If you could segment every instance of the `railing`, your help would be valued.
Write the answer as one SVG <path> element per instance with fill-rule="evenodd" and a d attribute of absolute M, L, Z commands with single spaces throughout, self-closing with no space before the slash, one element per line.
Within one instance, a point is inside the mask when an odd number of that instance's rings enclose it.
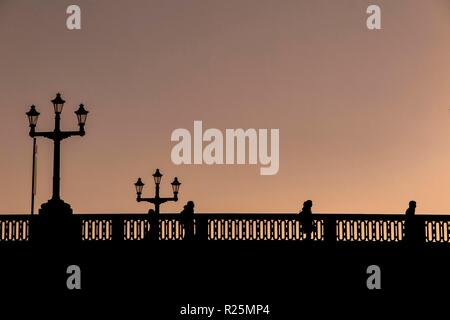
<path fill-rule="evenodd" d="M 91 215 L 86 217 L 81 218 L 81 239 L 84 241 L 107 240 L 112 240 L 113 232 L 113 220 L 115 220 L 119 217 L 111 217 L 111 215 Z"/>
<path fill-rule="evenodd" d="M 30 219 L 29 221 L 30 216 L 20 215 L 0 215 L 0 241 L 27 241 L 29 237 L 29 231 Z"/>
<path fill-rule="evenodd" d="M 405 215 L 359 214 L 314 214 L 309 238 L 306 232 L 298 214 L 196 214 L 194 219 L 186 221 L 178 214 L 161 214 L 157 220 L 146 214 L 75 214 L 73 222 L 81 226 L 74 228 L 80 230 L 79 234 L 82 241 L 125 241 L 160 240 L 185 240 L 189 237 L 187 230 L 192 230 L 191 239 L 218 241 L 223 240 L 299 241 L 306 241 L 332 243 L 401 243 L 408 239 L 407 234 L 413 235 L 419 243 L 450 243 L 450 215 L 418 215 L 414 217 L 415 230 L 408 230 L 413 223 L 405 221 Z M 0 215 L 0 242 L 15 241 L 28 241 L 33 231 L 33 227 L 37 228 L 33 221 L 41 218 L 40 216 L 18 215 Z"/>
<path fill-rule="evenodd" d="M 298 218 L 298 215 L 288 214 L 271 215 L 261 214 L 249 214 L 245 215 L 237 214 L 223 214 L 217 215 L 200 216 L 199 220 L 206 220 L 208 240 L 290 240 L 294 241 L 305 240 L 306 236 L 302 225 Z M 323 219 L 315 219 L 313 222 L 313 230 L 311 234 L 311 240 L 320 241 L 324 240 Z"/>
<path fill-rule="evenodd" d="M 450 220 L 448 216 L 426 216 L 423 218 L 423 222 L 425 229 L 425 242 L 434 243 L 450 243 Z"/>
<path fill-rule="evenodd" d="M 102 215 L 92 214 L 90 215 L 79 215 L 81 223 L 82 233 L 80 238 L 84 241 L 109 240 L 125 241 L 140 240 L 145 240 L 153 232 L 151 221 L 148 214 L 130 214 L 124 215 L 118 214 Z M 180 240 L 184 239 L 184 228 L 180 220 L 180 216 L 173 214 L 161 214 L 158 222 L 158 239 L 163 240 Z"/>
<path fill-rule="evenodd" d="M 336 241 L 342 242 L 351 241 L 374 242 L 398 242 L 403 240 L 405 235 L 404 220 L 405 216 L 395 215 L 326 215 L 323 220 L 335 220 L 336 236 Z"/>

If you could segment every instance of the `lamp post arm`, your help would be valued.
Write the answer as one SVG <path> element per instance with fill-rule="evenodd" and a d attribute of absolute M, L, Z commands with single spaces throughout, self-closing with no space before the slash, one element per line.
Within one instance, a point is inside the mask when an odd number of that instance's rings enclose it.
<path fill-rule="evenodd" d="M 152 198 L 142 198 L 140 197 L 136 199 L 139 202 L 144 202 L 155 203 L 157 202 L 156 200 L 158 199 Z"/>
<path fill-rule="evenodd" d="M 169 198 L 160 198 L 160 203 L 164 203 L 170 201 L 176 201 L 174 202 L 178 201 L 178 197 L 171 197 Z"/>
<path fill-rule="evenodd" d="M 83 130 L 79 130 L 81 131 L 62 131 L 59 133 L 61 137 L 61 139 L 65 139 L 70 137 L 73 136 L 83 136 L 85 135 L 85 131 Z"/>
<path fill-rule="evenodd" d="M 30 131 L 29 135 L 34 138 L 35 137 L 44 137 L 53 140 L 55 139 L 55 132 L 37 132 L 33 130 L 31 131 Z"/>
<path fill-rule="evenodd" d="M 177 197 L 165 198 L 142 198 L 140 197 L 136 199 L 138 203 L 139 202 L 147 202 L 155 204 L 157 203 L 161 204 L 170 201 L 178 201 L 178 199 Z"/>

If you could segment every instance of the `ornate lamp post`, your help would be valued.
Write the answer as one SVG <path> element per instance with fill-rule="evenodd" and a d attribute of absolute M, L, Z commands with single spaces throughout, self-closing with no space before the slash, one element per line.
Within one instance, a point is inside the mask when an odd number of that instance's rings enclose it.
<path fill-rule="evenodd" d="M 79 131 L 61 131 L 60 127 L 61 115 L 65 101 L 61 97 L 60 93 L 58 93 L 55 98 L 51 101 L 53 105 L 55 114 L 55 127 L 53 131 L 49 132 L 39 132 L 35 131 L 36 126 L 39 115 L 34 104 L 26 114 L 28 117 L 30 129 L 29 135 L 32 137 L 44 137 L 54 141 L 53 180 L 53 187 L 52 198 L 46 203 L 42 205 L 39 211 L 40 214 L 54 213 L 71 214 L 72 210 L 69 204 L 65 203 L 60 197 L 60 145 L 61 141 L 72 136 L 84 136 L 85 132 L 84 127 L 86 122 L 88 111 L 86 111 L 83 104 L 79 104 L 79 109 L 75 113 L 78 119 Z"/>
<path fill-rule="evenodd" d="M 181 183 L 179 182 L 177 177 L 175 177 L 173 182 L 171 183 L 174 196 L 169 198 L 164 198 L 159 196 L 160 188 L 160 183 L 163 175 L 160 172 L 158 168 L 153 175 L 155 184 L 155 198 L 143 198 L 141 197 L 144 184 L 140 177 L 135 184 L 136 191 L 137 195 L 137 202 L 149 202 L 155 204 L 155 213 L 158 214 L 160 213 L 160 204 L 170 201 L 178 201 L 178 194 Z"/>

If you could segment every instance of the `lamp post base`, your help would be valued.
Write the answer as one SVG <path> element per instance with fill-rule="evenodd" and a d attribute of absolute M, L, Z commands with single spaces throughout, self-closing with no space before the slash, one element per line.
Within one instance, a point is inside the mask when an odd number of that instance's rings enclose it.
<path fill-rule="evenodd" d="M 53 215 L 64 216 L 73 214 L 73 209 L 72 211 L 71 206 L 60 199 L 50 199 L 48 202 L 41 205 L 41 209 L 39 209 L 39 213 L 40 215 L 53 216 Z"/>
<path fill-rule="evenodd" d="M 64 246 L 81 241 L 81 221 L 73 212 L 69 204 L 60 199 L 51 199 L 46 203 L 42 204 L 38 215 L 33 218 L 32 222 L 33 226 L 31 230 L 33 230 L 30 234 L 30 239 L 37 242 L 42 243 L 49 247 L 53 246 L 59 248 L 63 245 Z"/>

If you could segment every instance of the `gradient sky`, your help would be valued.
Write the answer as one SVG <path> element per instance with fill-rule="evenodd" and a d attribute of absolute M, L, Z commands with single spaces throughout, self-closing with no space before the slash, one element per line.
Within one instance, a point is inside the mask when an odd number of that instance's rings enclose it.
<path fill-rule="evenodd" d="M 162 205 L 163 212 L 179 212 L 186 201 L 194 200 L 198 212 L 297 212 L 305 199 L 313 199 L 315 212 L 404 212 L 410 198 L 418 201 L 418 212 L 449 213 L 450 207 L 450 0 L 343 1 L 232 0 L 146 1 L 75 1 L 82 9 L 82 31 L 70 31 L 65 28 L 66 8 L 74 1 L 0 1 L 0 213 L 29 213 L 31 180 L 31 140 L 25 113 L 35 103 L 41 113 L 37 130 L 53 129 L 53 110 L 49 101 L 60 90 L 67 102 L 62 115 L 64 130 L 77 129 L 74 112 L 79 103 L 84 103 L 90 112 L 84 137 L 65 140 L 62 147 L 62 197 L 78 212 L 147 212 L 149 205 L 136 203 L 133 183 L 139 175 L 147 183 L 143 196 L 153 195 L 152 173 L 157 166 L 163 172 L 162 194 L 170 196 L 170 182 L 177 175 L 182 183 L 179 203 Z M 274 176 L 259 176 L 259 166 L 174 166 L 170 160 L 171 132 L 178 127 L 192 130 L 193 120 L 202 120 L 205 128 L 280 128 L 280 172 Z M 51 192 L 52 142 L 40 139 L 39 146 L 37 203 L 46 202 Z M 369 4 L 379 4 L 382 10 L 382 31 L 370 31 L 365 27 L 366 9 Z"/>

